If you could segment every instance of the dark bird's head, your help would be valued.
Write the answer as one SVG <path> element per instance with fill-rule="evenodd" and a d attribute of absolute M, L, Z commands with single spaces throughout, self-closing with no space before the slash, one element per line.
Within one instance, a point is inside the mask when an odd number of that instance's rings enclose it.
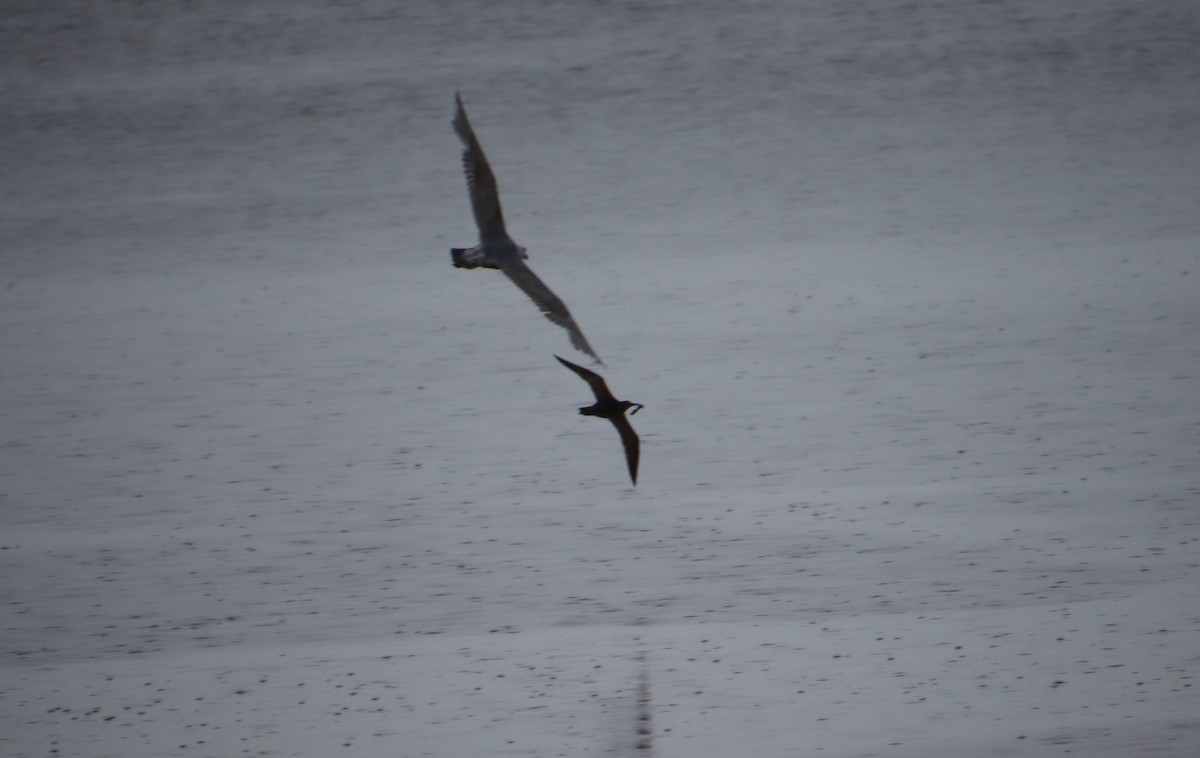
<path fill-rule="evenodd" d="M 619 404 L 622 411 L 628 411 L 629 415 L 634 415 L 645 406 L 641 404 L 628 401 L 619 401 Z"/>

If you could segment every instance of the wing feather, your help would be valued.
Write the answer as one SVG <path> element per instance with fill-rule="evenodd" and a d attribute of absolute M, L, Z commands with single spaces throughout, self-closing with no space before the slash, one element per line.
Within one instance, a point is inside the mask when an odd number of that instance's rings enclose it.
<path fill-rule="evenodd" d="M 517 260 L 502 262 L 502 270 L 515 285 L 527 295 L 550 321 L 562 327 L 568 331 L 573 347 L 591 356 L 599 365 L 604 365 L 602 361 L 591 347 L 563 301 L 522 261 Z"/>
<path fill-rule="evenodd" d="M 622 441 L 632 482 L 636 487 L 639 458 L 640 443 L 639 438 L 624 414 L 620 413 L 611 417 L 610 420 L 616 428 Z"/>
<path fill-rule="evenodd" d="M 462 161 L 475 220 L 482 239 L 506 234 L 495 176 L 468 119 L 460 96 L 456 93 L 456 112 L 452 123 L 465 148 L 462 154 Z"/>
<path fill-rule="evenodd" d="M 616 403 L 616 400 L 609 390 L 605 381 L 600 375 L 583 367 L 565 360 L 556 355 L 554 357 L 561 363 L 585 380 L 591 387 L 598 401 L 603 402 L 607 401 Z"/>

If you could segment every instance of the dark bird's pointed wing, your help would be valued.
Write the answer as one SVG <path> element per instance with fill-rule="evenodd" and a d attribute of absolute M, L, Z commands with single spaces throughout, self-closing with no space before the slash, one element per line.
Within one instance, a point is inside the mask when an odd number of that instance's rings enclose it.
<path fill-rule="evenodd" d="M 616 428 L 622 441 L 632 482 L 636 487 L 639 458 L 639 438 L 623 412 L 612 416 L 610 420 Z"/>
<path fill-rule="evenodd" d="M 462 156 L 462 160 L 475 220 L 482 240 L 506 234 L 498 193 L 498 189 L 495 177 L 468 119 L 460 96 L 456 93 L 456 112 L 452 123 L 456 132 L 465 146 Z"/>
<path fill-rule="evenodd" d="M 564 303 L 524 262 L 518 259 L 501 261 L 501 269 L 517 287 L 532 299 L 547 319 L 568 331 L 573 347 L 591 356 L 600 366 L 604 364 L 589 344 Z"/>
<path fill-rule="evenodd" d="M 591 387 L 598 401 L 603 402 L 617 402 L 615 398 L 608 389 L 605 381 L 600 375 L 586 368 L 570 362 L 556 355 L 554 357 L 561 363 L 585 380 Z"/>

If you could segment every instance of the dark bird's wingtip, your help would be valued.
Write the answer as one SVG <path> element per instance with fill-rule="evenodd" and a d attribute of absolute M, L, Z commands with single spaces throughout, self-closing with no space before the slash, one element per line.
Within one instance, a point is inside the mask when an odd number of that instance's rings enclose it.
<path fill-rule="evenodd" d="M 552 355 L 561 363 L 566 366 L 570 367 L 583 368 L 566 360 L 556 354 Z M 607 368 L 607 365 L 598 357 L 589 353 L 589 357 L 599 366 Z"/>

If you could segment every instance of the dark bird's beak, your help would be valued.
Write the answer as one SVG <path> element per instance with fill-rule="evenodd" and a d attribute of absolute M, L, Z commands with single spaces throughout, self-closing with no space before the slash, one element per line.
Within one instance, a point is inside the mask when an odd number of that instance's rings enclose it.
<path fill-rule="evenodd" d="M 633 403 L 633 406 L 629 412 L 629 415 L 634 415 L 644 407 L 642 404 Z"/>

